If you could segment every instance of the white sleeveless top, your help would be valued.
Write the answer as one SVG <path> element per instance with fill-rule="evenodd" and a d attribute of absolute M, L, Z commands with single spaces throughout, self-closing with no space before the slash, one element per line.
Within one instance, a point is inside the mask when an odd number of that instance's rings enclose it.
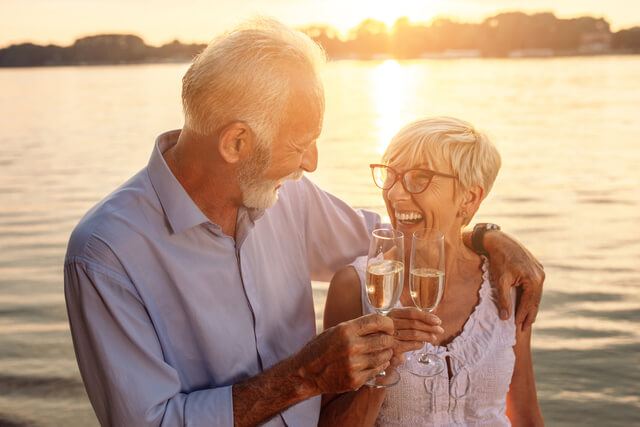
<path fill-rule="evenodd" d="M 403 363 L 397 369 L 401 376 L 400 383 L 387 389 L 386 396 L 376 420 L 375 426 L 416 425 L 458 426 L 463 425 L 486 426 L 511 426 L 510 420 L 506 416 L 506 398 L 513 372 L 515 360 L 514 350 L 516 329 L 513 313 L 508 320 L 501 321 L 495 301 L 498 296 L 490 283 L 487 258 L 482 264 L 483 280 L 479 292 L 479 302 L 463 327 L 463 331 L 446 346 L 436 346 L 426 343 L 428 352 L 437 354 L 442 358 L 449 356 L 452 376 L 449 380 L 447 369 L 434 377 L 422 377 L 412 374 Z M 362 286 L 362 313 L 366 314 L 375 312 L 367 303 L 364 282 L 367 257 L 360 257 L 352 264 L 359 276 Z M 512 304 L 515 304 L 515 290 L 511 289 Z"/>

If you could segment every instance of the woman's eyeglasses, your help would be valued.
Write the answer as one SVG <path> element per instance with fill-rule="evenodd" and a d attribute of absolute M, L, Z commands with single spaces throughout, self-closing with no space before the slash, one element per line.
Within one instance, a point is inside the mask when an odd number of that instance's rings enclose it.
<path fill-rule="evenodd" d="M 388 190 L 392 188 L 399 179 L 406 192 L 413 194 L 417 194 L 425 191 L 431 182 L 434 176 L 439 176 L 457 179 L 456 176 L 426 169 L 417 168 L 407 170 L 401 173 L 396 172 L 392 167 L 380 164 L 370 164 L 375 185 L 384 190 Z"/>

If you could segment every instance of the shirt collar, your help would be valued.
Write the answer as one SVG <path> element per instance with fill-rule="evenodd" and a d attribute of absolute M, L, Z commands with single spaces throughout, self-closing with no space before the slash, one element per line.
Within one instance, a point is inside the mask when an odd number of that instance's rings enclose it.
<path fill-rule="evenodd" d="M 173 174 L 164 160 L 163 153 L 177 143 L 181 129 L 166 132 L 158 136 L 155 141 L 154 148 L 147 167 L 150 180 L 174 233 L 180 233 L 200 224 L 210 222 L 190 197 Z M 215 227 L 220 227 L 214 224 Z"/>

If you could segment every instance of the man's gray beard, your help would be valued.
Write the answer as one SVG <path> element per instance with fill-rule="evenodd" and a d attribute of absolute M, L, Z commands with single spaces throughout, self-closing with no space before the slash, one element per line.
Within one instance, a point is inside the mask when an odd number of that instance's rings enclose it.
<path fill-rule="evenodd" d="M 271 158 L 270 151 L 266 144 L 256 144 L 254 151 L 240 166 L 238 172 L 238 184 L 242 192 L 243 200 L 243 205 L 248 208 L 253 208 L 263 210 L 268 208 L 274 205 L 278 199 L 277 186 L 286 180 L 299 180 L 302 176 L 304 170 L 300 169 L 281 179 L 277 180 L 264 179 L 263 177 L 269 167 Z"/>

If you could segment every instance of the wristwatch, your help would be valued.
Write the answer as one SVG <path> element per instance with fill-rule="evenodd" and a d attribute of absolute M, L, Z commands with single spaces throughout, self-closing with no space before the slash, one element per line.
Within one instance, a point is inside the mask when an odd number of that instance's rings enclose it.
<path fill-rule="evenodd" d="M 484 256 L 489 257 L 489 254 L 486 250 L 483 243 L 483 239 L 486 232 L 492 230 L 499 230 L 501 229 L 499 225 L 492 223 L 479 223 L 474 226 L 472 233 L 471 241 L 473 250 L 478 254 Z"/>

